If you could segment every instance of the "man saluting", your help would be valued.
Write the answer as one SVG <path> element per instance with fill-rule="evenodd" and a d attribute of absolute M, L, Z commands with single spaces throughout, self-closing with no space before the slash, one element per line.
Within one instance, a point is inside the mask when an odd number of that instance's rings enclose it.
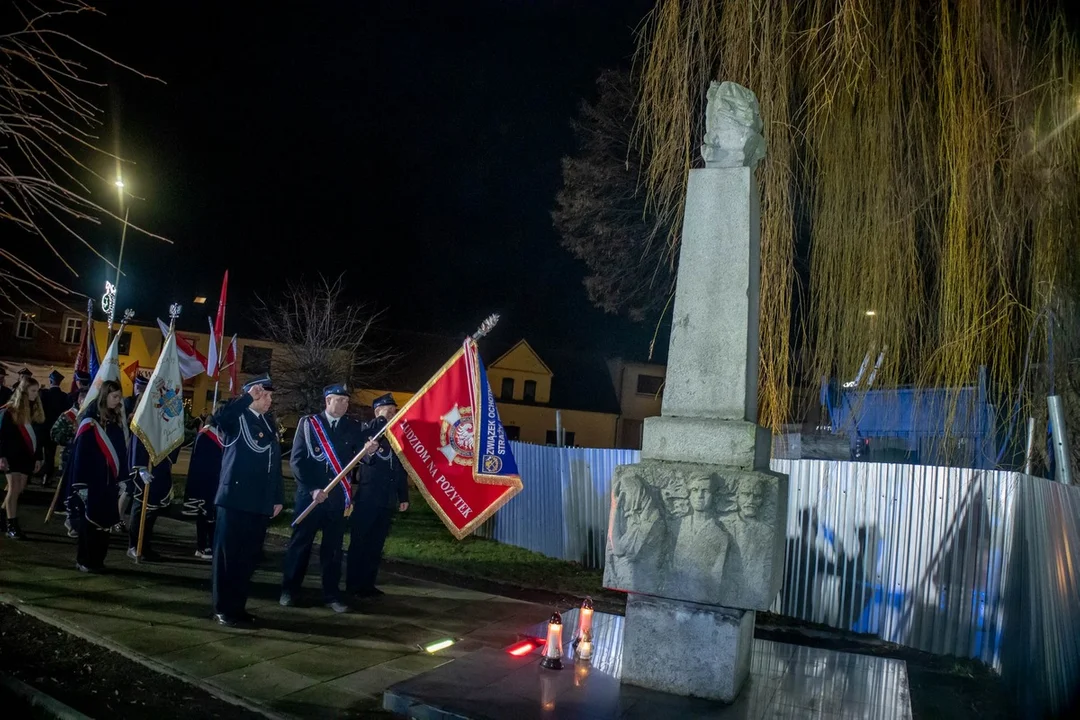
<path fill-rule="evenodd" d="M 360 450 L 362 425 L 346 415 L 349 403 L 348 390 L 342 385 L 332 385 L 324 389 L 325 408 L 323 412 L 301 418 L 293 441 L 290 464 L 297 483 L 295 513 L 300 514 L 313 502 L 318 505 L 304 521 L 295 526 L 285 556 L 280 605 L 288 607 L 294 605 L 306 572 L 316 532 L 321 529 L 323 534 L 320 550 L 323 598 L 326 605 L 339 614 L 350 610 L 340 597 L 340 580 L 343 555 L 342 546 L 345 528 L 345 513 L 352 500 L 352 490 L 347 480 L 340 483 L 327 494 L 323 490 Z M 372 455 L 378 448 L 378 441 L 369 441 L 364 448 L 365 455 Z"/>
<path fill-rule="evenodd" d="M 283 508 L 283 485 L 280 447 L 274 418 L 269 414 L 273 389 L 270 377 L 264 375 L 244 385 L 245 394 L 222 407 L 214 416 L 216 425 L 222 431 L 224 448 L 219 489 L 215 501 L 217 508 L 213 555 L 213 599 L 214 619 L 220 624 L 231 627 L 241 624 L 252 624 L 255 618 L 245 611 L 250 581 L 259 560 L 269 519 L 278 515 Z"/>

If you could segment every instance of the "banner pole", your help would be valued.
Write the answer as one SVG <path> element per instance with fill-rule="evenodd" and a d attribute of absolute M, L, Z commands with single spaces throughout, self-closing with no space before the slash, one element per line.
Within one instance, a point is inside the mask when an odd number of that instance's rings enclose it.
<path fill-rule="evenodd" d="M 323 490 L 324 493 L 329 494 L 352 470 L 364 457 L 365 453 L 361 450 Z M 293 521 L 292 526 L 295 527 L 309 515 L 315 508 L 317 503 L 313 502 Z M 369 440 L 379 440 L 390 426 L 389 422 Z"/>
<path fill-rule="evenodd" d="M 46 525 L 50 521 L 55 509 L 57 501 L 59 497 L 61 489 L 64 485 L 64 479 L 62 474 L 55 491 L 47 513 L 44 522 Z"/>
<path fill-rule="evenodd" d="M 495 326 L 499 320 L 499 314 L 492 314 L 486 318 L 472 335 L 466 338 L 466 342 L 474 342 L 488 334 Z M 327 494 L 344 479 L 347 474 L 356 466 L 365 454 L 361 450 L 322 491 Z M 403 411 L 399 409 L 398 413 L 385 424 L 370 440 L 377 440 L 381 438 Z M 312 502 L 293 522 L 293 528 L 302 521 L 314 510 L 316 503 Z"/>
<path fill-rule="evenodd" d="M 142 558 L 142 554 L 146 524 L 147 508 L 149 500 L 151 481 L 152 483 L 152 476 L 153 462 L 148 462 L 146 480 L 145 478 L 140 517 L 140 525 L 136 551 L 136 562 L 140 562 Z"/>

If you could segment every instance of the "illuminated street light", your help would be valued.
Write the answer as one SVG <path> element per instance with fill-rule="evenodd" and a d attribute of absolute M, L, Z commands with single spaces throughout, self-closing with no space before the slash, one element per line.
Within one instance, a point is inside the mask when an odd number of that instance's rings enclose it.
<path fill-rule="evenodd" d="M 116 181 L 115 180 L 115 185 L 120 189 L 124 189 L 125 185 L 122 179 L 118 177 Z"/>
<path fill-rule="evenodd" d="M 866 312 L 865 310 L 865 315 L 871 317 L 876 316 L 876 311 L 872 310 L 867 310 Z"/>

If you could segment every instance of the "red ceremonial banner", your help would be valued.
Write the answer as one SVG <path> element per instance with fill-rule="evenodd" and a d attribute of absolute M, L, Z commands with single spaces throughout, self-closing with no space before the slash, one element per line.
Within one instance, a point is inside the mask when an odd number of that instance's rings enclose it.
<path fill-rule="evenodd" d="M 460 540 L 470 534 L 523 488 L 520 478 L 515 476 L 499 477 L 484 474 L 482 482 L 477 482 L 477 424 L 472 416 L 474 404 L 479 396 L 475 382 L 476 374 L 471 372 L 464 348 L 456 353 L 430 381 L 404 406 L 387 427 L 386 435 L 418 488 L 455 537 Z M 469 350 L 475 355 L 475 345 L 469 344 Z"/>

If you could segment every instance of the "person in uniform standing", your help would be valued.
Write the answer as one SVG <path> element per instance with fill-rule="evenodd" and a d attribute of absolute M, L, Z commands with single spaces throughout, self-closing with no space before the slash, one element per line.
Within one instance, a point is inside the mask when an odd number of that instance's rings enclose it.
<path fill-rule="evenodd" d="M 60 386 L 65 376 L 54 369 L 48 376 L 50 386 L 41 393 L 43 407 L 45 414 L 45 427 L 51 429 L 62 414 L 71 407 L 72 402 L 69 396 Z M 50 431 L 43 442 L 43 463 L 41 471 L 42 485 L 47 486 L 55 470 L 57 443 L 53 440 Z"/>
<path fill-rule="evenodd" d="M 39 383 L 31 377 L 26 377 L 18 383 L 10 399 L 0 412 L 0 471 L 7 474 L 7 491 L 0 513 L 0 525 L 10 539 L 25 539 L 18 521 L 18 501 L 27 484 L 29 476 L 39 470 L 42 462 L 44 427 L 44 411 L 39 395 Z"/>
<path fill-rule="evenodd" d="M 213 553 L 213 618 L 220 624 L 231 627 L 241 624 L 254 624 L 255 618 L 246 611 L 250 581 L 259 560 L 269 519 L 277 516 L 283 508 L 283 481 L 281 467 L 281 451 L 274 418 L 270 414 L 273 388 L 270 376 L 261 376 L 244 385 L 244 395 L 228 403 L 215 414 L 212 420 L 222 432 L 224 448 L 219 487 L 215 501 L 217 508 Z"/>
<path fill-rule="evenodd" d="M 172 465 L 178 459 L 180 448 L 178 447 L 163 460 L 149 469 L 149 453 L 141 439 L 134 435 L 130 442 L 129 477 L 126 490 L 133 496 L 129 526 L 129 548 L 126 555 L 134 561 L 144 560 L 152 562 L 160 562 L 161 557 L 152 547 L 153 530 L 157 517 L 171 504 L 172 494 Z M 142 505 L 145 501 L 147 505 L 142 557 L 138 556 L 138 541 L 142 519 Z M 146 479 L 150 479 L 148 489 Z"/>
<path fill-rule="evenodd" d="M 323 531 L 320 552 L 323 599 L 326 606 L 339 613 L 349 612 L 349 607 L 340 598 L 340 581 L 343 552 L 342 546 L 346 524 L 345 513 L 352 499 L 344 483 L 340 483 L 327 494 L 323 490 L 352 459 L 360 449 L 362 424 L 346 416 L 350 396 L 344 385 L 332 385 L 324 389 L 325 412 L 301 418 L 293 442 L 290 464 L 297 483 L 295 509 L 298 516 L 312 503 L 318 504 L 304 521 L 295 526 L 285 554 L 280 605 L 287 607 L 293 606 L 306 574 L 316 532 Z M 378 449 L 377 441 L 371 441 L 362 449 L 369 456 Z"/>
<path fill-rule="evenodd" d="M 194 442 L 188 471 L 183 515 L 194 517 L 196 522 L 196 544 L 195 557 L 201 560 L 212 561 L 216 513 L 214 502 L 219 486 L 224 445 L 223 433 L 209 417 L 201 427 Z"/>
<path fill-rule="evenodd" d="M 350 546 L 347 558 L 346 588 L 348 593 L 360 598 L 378 596 L 384 593 L 375 586 L 385 540 L 390 530 L 393 513 L 407 511 L 409 504 L 407 472 L 385 438 L 379 438 L 377 451 L 360 461 L 357 486 L 354 491 L 354 508 L 350 518 Z M 376 417 L 364 426 L 361 438 L 366 443 L 376 435 L 399 410 L 392 395 L 388 393 L 374 400 L 373 407 Z"/>
<path fill-rule="evenodd" d="M 123 519 L 128 515 L 132 500 L 132 477 L 123 477 L 119 485 L 118 506 L 119 521 L 113 531 L 119 533 L 128 532 L 128 526 Z M 150 380 L 146 377 L 137 375 L 133 383 L 133 395 L 124 398 L 123 405 L 125 415 L 128 422 L 133 418 L 140 399 Z"/>
<path fill-rule="evenodd" d="M 78 411 L 86 397 L 86 391 L 79 391 L 76 403 L 62 413 L 53 425 L 50 431 L 50 437 L 61 448 L 61 473 L 59 481 L 60 485 L 56 497 L 61 505 L 59 509 L 54 508 L 56 513 L 65 516 L 69 515 L 69 499 L 71 494 L 73 453 L 74 442 L 78 426 Z M 66 517 L 65 524 L 69 537 L 77 537 L 77 532 L 74 528 L 70 517 Z"/>
<path fill-rule="evenodd" d="M 78 403 L 78 397 L 79 393 L 88 393 L 92 380 L 89 374 L 78 370 L 74 371 L 75 388 L 68 394 L 73 404 Z M 76 404 L 77 410 L 80 406 Z"/>
<path fill-rule="evenodd" d="M 119 383 L 109 380 L 102 383 L 97 401 L 87 412 L 78 429 L 72 452 L 72 466 L 70 474 L 71 492 L 67 502 L 71 524 L 78 534 L 76 568 L 82 572 L 101 572 L 109 545 L 109 532 L 118 520 L 116 498 L 120 479 L 127 475 L 128 434 L 123 422 L 122 408 L 123 396 Z"/>

